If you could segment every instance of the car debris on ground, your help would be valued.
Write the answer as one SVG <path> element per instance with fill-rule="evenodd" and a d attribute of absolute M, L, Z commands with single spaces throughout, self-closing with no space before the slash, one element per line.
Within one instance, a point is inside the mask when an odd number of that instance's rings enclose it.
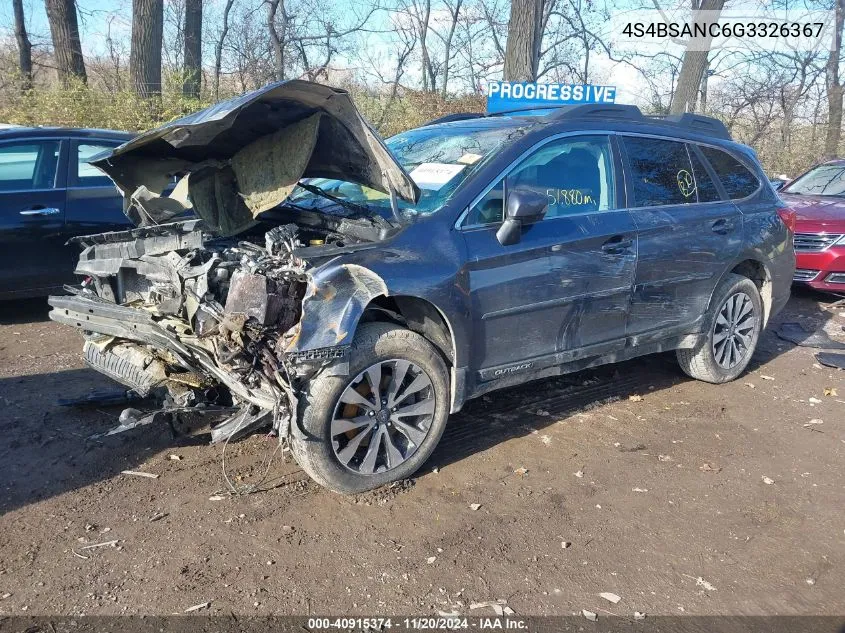
<path fill-rule="evenodd" d="M 818 330 L 809 332 L 802 326 L 798 323 L 788 322 L 780 325 L 775 331 L 776 335 L 784 340 L 791 342 L 799 346 L 832 350 L 845 350 L 845 343 L 831 339 L 829 335 L 823 330 Z"/>

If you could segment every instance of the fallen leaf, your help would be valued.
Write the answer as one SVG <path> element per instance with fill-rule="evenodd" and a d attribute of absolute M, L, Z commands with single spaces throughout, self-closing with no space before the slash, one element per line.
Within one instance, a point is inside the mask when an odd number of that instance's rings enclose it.
<path fill-rule="evenodd" d="M 745 382 L 744 385 L 752 389 L 756 388 L 754 384 L 749 382 Z"/>
<path fill-rule="evenodd" d="M 574 475 L 578 478 L 583 478 L 584 474 L 583 471 L 580 470 L 574 473 Z"/>
<path fill-rule="evenodd" d="M 646 614 L 635 610 L 634 615 L 634 619 L 637 620 L 642 620 L 646 618 Z"/>
<path fill-rule="evenodd" d="M 469 506 L 472 511 L 476 511 L 483 505 L 479 503 L 472 503 L 474 504 L 470 504 Z"/>
<path fill-rule="evenodd" d="M 160 476 L 157 474 L 149 473 L 145 472 L 128 470 L 121 471 L 122 474 L 136 476 L 153 479 L 156 479 Z"/>
<path fill-rule="evenodd" d="M 698 468 L 703 472 L 716 472 L 716 473 L 721 471 L 721 467 L 715 466 L 708 463 L 704 463 Z"/>
<path fill-rule="evenodd" d="M 596 613 L 594 612 L 589 611 L 585 609 L 582 609 L 582 615 L 587 619 L 591 621 L 597 621 L 598 617 Z"/>
<path fill-rule="evenodd" d="M 648 489 L 645 489 L 637 487 L 636 488 L 632 488 L 632 490 L 633 492 L 644 493 L 648 492 Z"/>
<path fill-rule="evenodd" d="M 827 387 L 829 388 L 824 388 L 824 395 L 826 396 L 837 397 L 837 391 L 835 388 L 831 388 Z"/>
<path fill-rule="evenodd" d="M 182 457 L 179 455 L 173 454 L 169 454 L 169 459 L 173 461 L 178 461 L 182 460 Z"/>
<path fill-rule="evenodd" d="M 699 576 L 696 581 L 696 586 L 702 586 L 705 590 L 710 591 L 715 591 L 717 588 L 710 583 Z"/>
<path fill-rule="evenodd" d="M 640 402 L 644 400 L 642 396 L 640 395 L 635 395 L 637 394 L 629 396 L 629 400 L 635 402 Z"/>
<path fill-rule="evenodd" d="M 426 559 L 427 564 L 433 564 L 436 560 L 436 556 L 431 556 Z"/>
<path fill-rule="evenodd" d="M 810 397 L 807 401 L 811 404 L 821 404 L 822 402 L 823 401 L 814 397 Z"/>
<path fill-rule="evenodd" d="M 660 454 L 662 455 L 658 455 L 658 460 L 662 462 L 669 462 L 673 461 L 671 456 Z"/>
<path fill-rule="evenodd" d="M 771 485 L 775 483 L 772 479 L 766 476 L 762 476 L 762 480 L 764 484 L 769 485 Z"/>
<path fill-rule="evenodd" d="M 529 472 L 527 468 L 523 467 L 521 467 L 514 470 L 514 473 L 518 475 L 522 476 Z"/>
<path fill-rule="evenodd" d="M 224 497 L 220 495 L 212 495 L 214 496 L 210 496 L 209 499 L 211 501 L 220 501 L 224 500 Z"/>
<path fill-rule="evenodd" d="M 609 592 L 603 592 L 598 595 L 604 599 L 616 605 L 622 598 L 616 594 Z"/>
<path fill-rule="evenodd" d="M 571 548 L 571 542 L 563 541 L 561 543 L 561 548 L 564 549 L 568 549 L 570 546 Z"/>
<path fill-rule="evenodd" d="M 761 374 L 760 377 L 761 379 L 766 380 L 772 381 L 776 379 L 775 378 L 770 376 L 764 375 Z"/>

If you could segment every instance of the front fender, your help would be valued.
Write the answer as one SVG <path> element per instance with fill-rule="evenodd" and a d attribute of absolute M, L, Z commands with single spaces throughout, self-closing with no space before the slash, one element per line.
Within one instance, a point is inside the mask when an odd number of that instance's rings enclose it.
<path fill-rule="evenodd" d="M 307 352 L 347 346 L 351 344 L 358 322 L 369 303 L 376 297 L 388 294 L 387 286 L 382 278 L 369 269 L 356 264 L 346 264 L 322 266 L 312 271 L 302 305 L 302 315 L 295 335 L 286 348 L 287 353 L 297 355 Z"/>

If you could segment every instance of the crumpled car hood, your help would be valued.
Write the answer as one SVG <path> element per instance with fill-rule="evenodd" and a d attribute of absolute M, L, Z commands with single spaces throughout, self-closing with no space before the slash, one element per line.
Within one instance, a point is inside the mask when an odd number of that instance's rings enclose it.
<path fill-rule="evenodd" d="M 205 221 L 210 230 L 222 235 L 234 235 L 254 225 L 259 214 L 283 202 L 301 178 L 331 178 L 353 182 L 387 193 L 393 188 L 398 197 L 415 204 L 420 190 L 357 110 L 346 91 L 302 80 L 277 82 L 150 130 L 91 162 L 113 180 L 124 196 L 124 209 L 128 217 L 139 226 L 168 222 L 190 210 Z M 172 193 L 164 197 L 161 193 L 173 183 L 174 174 L 181 178 Z"/>

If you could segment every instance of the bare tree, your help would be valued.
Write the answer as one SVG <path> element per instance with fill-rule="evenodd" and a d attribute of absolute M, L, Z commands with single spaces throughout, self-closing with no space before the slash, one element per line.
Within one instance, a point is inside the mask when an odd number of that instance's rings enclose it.
<path fill-rule="evenodd" d="M 837 155 L 842 133 L 843 85 L 840 73 L 840 67 L 843 33 L 843 24 L 845 24 L 845 0 L 836 0 L 835 5 L 834 38 L 833 47 L 828 58 L 826 68 L 826 83 L 828 103 L 828 125 L 825 143 L 825 156 L 832 157 Z"/>
<path fill-rule="evenodd" d="M 539 68 L 539 55 L 542 41 L 543 5 L 543 0 L 512 0 L 504 65 L 504 79 L 508 81 L 536 81 Z"/>
<path fill-rule="evenodd" d="M 186 0 L 185 7 L 184 34 L 184 55 L 183 59 L 184 69 L 183 95 L 190 98 L 199 98 L 200 94 L 202 73 L 202 18 L 203 0 Z"/>
<path fill-rule="evenodd" d="M 32 87 L 32 66 L 31 43 L 26 29 L 24 9 L 22 0 L 13 0 L 13 5 L 15 25 L 15 37 L 17 42 L 19 57 L 19 69 L 21 76 L 21 88 L 24 92 Z"/>
<path fill-rule="evenodd" d="M 265 0 L 267 7 L 267 26 L 272 48 L 275 67 L 275 78 L 280 81 L 285 79 L 285 42 L 287 22 L 287 15 L 283 0 Z M 281 5 L 281 12 L 280 17 L 281 25 L 277 26 L 277 13 Z"/>
<path fill-rule="evenodd" d="M 452 49 L 461 10 L 463 4 L 463 0 L 446 0 L 445 4 L 448 10 L 450 20 L 447 32 L 444 37 L 437 32 L 443 44 L 444 49 L 442 67 L 442 74 L 441 95 L 444 100 L 447 96 L 449 77 L 450 79 L 451 62 L 454 54 Z"/>
<path fill-rule="evenodd" d="M 87 84 L 87 79 L 79 32 L 75 0 L 46 0 L 46 10 L 50 27 L 58 75 L 62 84 L 67 86 L 72 78 L 76 78 Z"/>
<path fill-rule="evenodd" d="M 138 96 L 145 98 L 161 93 L 161 74 L 163 27 L 163 0 L 133 0 L 133 13 L 130 58 L 130 76 L 133 89 Z"/>
<path fill-rule="evenodd" d="M 222 25 L 220 33 L 215 46 L 215 54 L 213 84 L 213 91 L 215 100 L 219 99 L 219 94 L 220 76 L 222 69 L 222 58 L 225 42 L 229 29 L 229 16 L 235 0 L 227 0 L 222 15 Z"/>
<path fill-rule="evenodd" d="M 682 113 L 694 109 L 702 81 L 708 65 L 709 50 L 712 39 L 709 28 L 706 35 L 693 50 L 689 47 L 692 41 L 684 53 L 676 90 L 670 106 L 670 114 Z M 705 11 L 714 12 L 717 17 L 725 5 L 725 0 L 702 0 L 693 14 L 695 23 L 701 21 L 699 11 Z"/>

